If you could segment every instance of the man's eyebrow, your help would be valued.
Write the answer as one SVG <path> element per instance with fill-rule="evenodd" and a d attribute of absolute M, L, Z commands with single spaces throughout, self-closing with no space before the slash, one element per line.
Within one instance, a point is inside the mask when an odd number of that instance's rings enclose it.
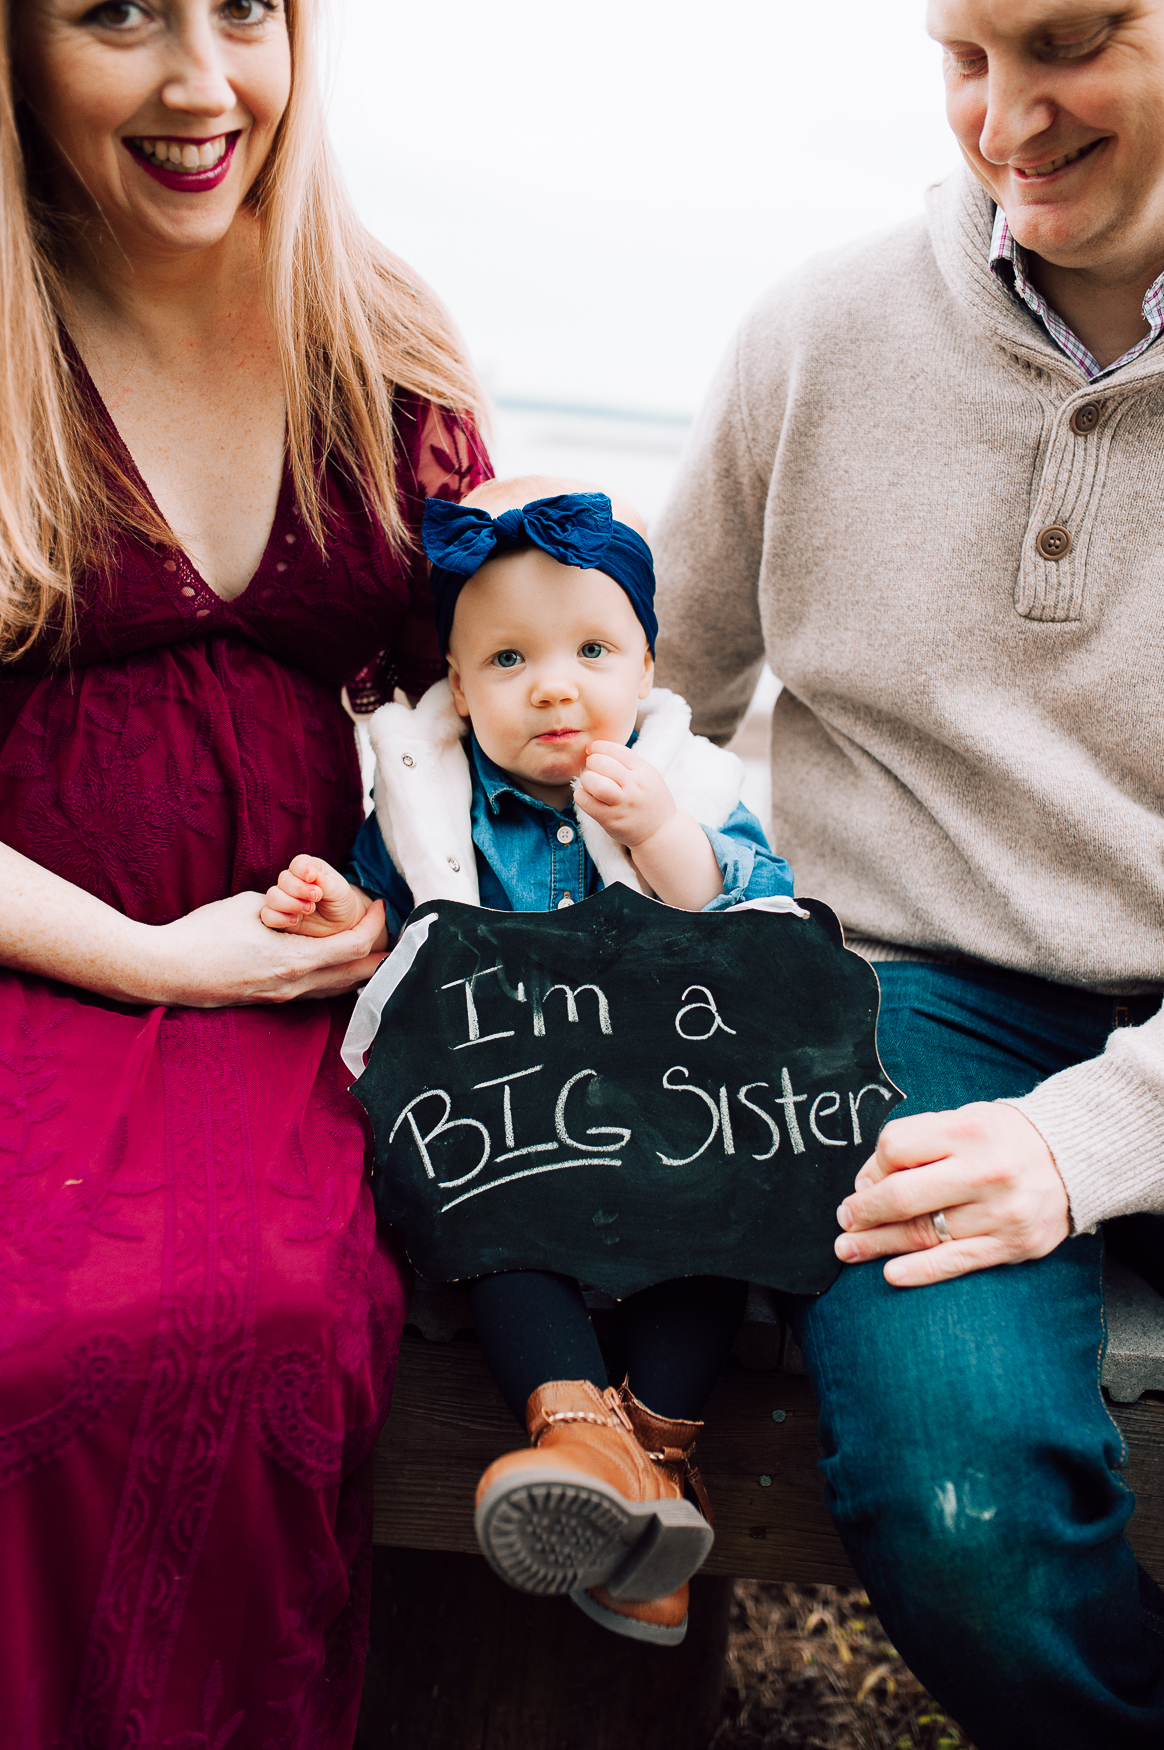
<path fill-rule="evenodd" d="M 1090 26 L 1096 29 L 1118 25 L 1131 17 L 1136 8 L 1123 4 L 1096 11 L 1093 0 L 1088 9 L 1061 8 L 1032 21 L 1015 34 L 1029 41 L 1035 40 L 1068 30 L 1082 30 Z M 954 32 L 947 34 L 937 29 L 927 27 L 927 34 L 942 47 L 977 46 L 977 39 Z"/>

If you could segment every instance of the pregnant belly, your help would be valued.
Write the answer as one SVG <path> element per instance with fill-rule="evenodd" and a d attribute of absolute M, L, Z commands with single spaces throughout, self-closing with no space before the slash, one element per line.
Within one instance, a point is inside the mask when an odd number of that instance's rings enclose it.
<path fill-rule="evenodd" d="M 359 770 L 353 728 L 334 689 L 237 640 L 215 639 L 136 655 L 126 662 L 11 683 L 0 750 L 0 840 L 140 922 L 162 923 L 235 892 L 265 888 L 296 853 L 309 850 L 342 864 L 362 819 Z"/>

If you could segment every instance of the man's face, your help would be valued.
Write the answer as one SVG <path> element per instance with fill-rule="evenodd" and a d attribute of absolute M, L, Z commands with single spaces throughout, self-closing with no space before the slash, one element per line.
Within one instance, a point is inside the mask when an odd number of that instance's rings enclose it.
<path fill-rule="evenodd" d="M 928 0 L 927 28 L 944 49 L 948 118 L 970 167 L 1002 208 L 1018 241 L 1051 263 L 1078 269 L 1125 266 L 1132 274 L 1141 260 L 1164 256 L 1164 0 Z"/>

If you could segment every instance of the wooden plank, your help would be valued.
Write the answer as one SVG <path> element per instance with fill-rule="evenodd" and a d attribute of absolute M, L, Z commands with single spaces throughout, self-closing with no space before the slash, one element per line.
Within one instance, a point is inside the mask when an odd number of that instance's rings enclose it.
<path fill-rule="evenodd" d="M 746 1373 L 734 1365 L 726 1371 L 708 1407 L 708 1429 L 700 1447 L 700 1462 L 716 1512 L 716 1543 L 704 1573 L 854 1585 L 855 1579 L 825 1509 L 817 1473 L 816 1408 L 806 1380 L 787 1375 Z M 478 1346 L 470 1341 L 436 1345 L 408 1335 L 403 1340 L 392 1414 L 376 1455 L 374 1539 L 379 1544 L 477 1554 L 472 1524 L 473 1493 L 481 1473 L 494 1458 L 520 1444 L 522 1437 L 488 1374 Z M 782 1421 L 773 1421 L 773 1410 L 785 1412 Z"/>
<path fill-rule="evenodd" d="M 1123 1477 L 1137 1497 L 1137 1506 L 1128 1530 L 1129 1539 L 1141 1564 L 1160 1584 L 1164 1585 L 1164 1401 L 1157 1397 L 1145 1397 L 1131 1405 L 1109 1404 L 1109 1409 L 1128 1443 L 1129 1453 Z"/>
<path fill-rule="evenodd" d="M 705 1574 L 843 1585 L 857 1583 L 824 1505 L 817 1462 L 817 1408 L 806 1379 L 781 1372 L 747 1372 L 733 1364 L 726 1370 L 709 1404 L 698 1456 L 716 1513 L 716 1540 Z M 522 1437 L 493 1384 L 475 1341 L 430 1344 L 409 1334 L 403 1339 L 393 1411 L 376 1454 L 374 1538 L 378 1544 L 476 1554 L 472 1522 L 473 1493 L 481 1473 L 496 1456 L 519 1445 Z M 1157 1579 L 1164 1580 L 1164 1402 L 1144 1398 L 1138 1404 L 1109 1406 L 1130 1445 L 1125 1478 L 1139 1499 L 1129 1534 L 1139 1559 Z"/>

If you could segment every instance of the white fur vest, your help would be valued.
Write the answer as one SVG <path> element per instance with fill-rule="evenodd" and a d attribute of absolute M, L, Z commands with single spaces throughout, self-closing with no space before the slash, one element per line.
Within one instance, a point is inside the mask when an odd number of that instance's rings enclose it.
<path fill-rule="evenodd" d="M 471 776 L 465 745 L 469 725 L 456 713 L 447 680 L 431 687 L 413 710 L 400 693 L 395 702 L 380 707 L 369 720 L 369 737 L 378 762 L 373 795 L 377 820 L 391 859 L 409 886 L 417 904 L 442 898 L 480 904 L 471 824 Z M 744 769 L 740 759 L 690 731 L 690 709 L 680 696 L 656 686 L 638 707 L 636 751 L 662 774 L 678 807 L 712 830 L 722 827 L 739 802 Z M 583 840 L 605 886 L 617 881 L 651 895 L 636 873 L 627 850 L 612 840 L 599 823 L 579 809 L 576 813 Z"/>

